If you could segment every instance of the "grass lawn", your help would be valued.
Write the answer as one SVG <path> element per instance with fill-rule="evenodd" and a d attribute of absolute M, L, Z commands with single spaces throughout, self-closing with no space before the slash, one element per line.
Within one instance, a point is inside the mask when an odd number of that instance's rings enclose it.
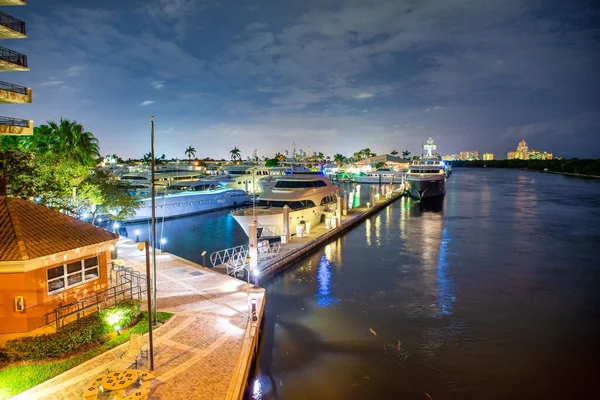
<path fill-rule="evenodd" d="M 144 333 L 148 332 L 148 323 L 147 314 L 145 311 L 141 320 L 130 328 L 121 332 L 121 335 L 116 335 L 100 345 L 80 353 L 67 358 L 56 359 L 52 361 L 33 361 L 21 362 L 9 365 L 0 370 L 0 400 L 7 399 L 18 394 L 94 357 L 123 343 L 128 341 L 131 333 Z M 158 312 L 158 322 L 162 323 L 171 318 L 173 314 L 166 312 Z"/>

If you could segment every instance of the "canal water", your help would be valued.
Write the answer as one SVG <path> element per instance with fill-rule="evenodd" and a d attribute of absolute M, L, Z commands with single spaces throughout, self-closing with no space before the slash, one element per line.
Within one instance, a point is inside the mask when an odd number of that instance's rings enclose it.
<path fill-rule="evenodd" d="M 256 367 L 250 376 L 247 399 L 560 399 L 597 397 L 600 312 L 600 181 L 515 170 L 457 168 L 447 182 L 447 195 L 440 201 L 420 203 L 407 198 L 401 199 L 280 274 L 260 283 L 267 289 L 267 303 Z M 169 239 L 166 250 L 201 263 L 200 251 L 211 251 L 243 243 L 247 238 L 225 211 L 166 222 L 163 229 Z M 371 191 L 363 184 L 361 199 Z M 136 227 L 127 227 L 130 237 Z"/>

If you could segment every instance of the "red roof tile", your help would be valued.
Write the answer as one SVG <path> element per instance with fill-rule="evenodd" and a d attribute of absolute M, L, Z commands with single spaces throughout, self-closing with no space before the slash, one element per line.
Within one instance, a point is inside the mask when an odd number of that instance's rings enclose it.
<path fill-rule="evenodd" d="M 61 213 L 19 198 L 0 198 L 0 261 L 23 261 L 58 253 L 77 248 L 118 239 L 118 235 L 71 217 L 65 215 Z"/>

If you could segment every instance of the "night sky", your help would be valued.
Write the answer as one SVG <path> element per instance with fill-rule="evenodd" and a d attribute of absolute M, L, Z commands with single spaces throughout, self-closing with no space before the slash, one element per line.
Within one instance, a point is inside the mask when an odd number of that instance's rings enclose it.
<path fill-rule="evenodd" d="M 103 154 L 116 153 L 124 158 L 139 157 L 149 150 L 150 114 L 157 118 L 157 153 L 184 159 L 187 145 L 197 148 L 197 157 L 227 157 L 232 146 L 239 147 L 244 158 L 258 148 L 258 156 L 273 156 L 276 151 L 291 150 L 293 141 L 302 151 L 348 154 L 366 147 L 377 153 L 408 150 L 419 154 L 421 143 L 432 135 L 442 155 L 467 150 L 495 153 L 501 159 L 524 137 L 531 147 L 565 157 L 599 157 L 600 109 L 600 8 L 593 1 L 457 0 L 395 1 L 369 0 L 235 1 L 151 0 L 29 0 L 26 7 L 5 7 L 1 10 L 27 22 L 28 40 L 4 40 L 0 45 L 28 54 L 31 72 L 3 74 L 1 79 L 33 88 L 34 104 L 2 106 L 1 115 L 32 119 L 38 124 L 61 117 L 75 119 L 99 138 Z"/>

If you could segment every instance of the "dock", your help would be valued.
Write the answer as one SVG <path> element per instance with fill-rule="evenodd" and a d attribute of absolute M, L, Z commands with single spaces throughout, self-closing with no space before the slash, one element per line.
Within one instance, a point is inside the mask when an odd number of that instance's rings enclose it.
<path fill-rule="evenodd" d="M 158 311 L 170 311 L 175 315 L 166 323 L 155 330 L 154 358 L 156 379 L 152 380 L 150 399 L 241 399 L 244 394 L 249 373 L 258 342 L 258 336 L 266 298 L 264 290 L 168 253 L 157 254 L 157 297 Z M 82 399 L 86 385 L 97 376 L 104 373 L 108 365 L 127 350 L 127 342 L 36 386 L 14 397 L 14 399 Z M 117 245 L 119 258 L 128 266 L 145 273 L 145 255 L 143 251 L 137 251 L 137 242 L 122 238 Z M 256 322 L 251 317 L 250 303 L 253 299 L 256 303 Z M 147 361 L 139 369 L 148 369 Z"/>
<path fill-rule="evenodd" d="M 380 196 L 369 202 L 347 210 L 347 215 L 341 215 L 341 221 L 337 227 L 328 229 L 325 224 L 319 224 L 311 227 L 310 232 L 302 237 L 293 236 L 289 243 L 277 243 L 277 251 L 267 257 L 259 257 L 257 265 L 260 276 L 272 274 L 284 268 L 294 261 L 307 255 L 316 248 L 329 242 L 338 237 L 362 221 L 377 213 L 402 197 L 406 194 L 405 190 L 390 191 L 388 196 Z M 212 265 L 218 270 L 225 272 L 232 269 L 225 263 L 234 256 L 238 256 L 237 259 L 242 261 L 246 260 L 248 245 L 224 250 L 228 256 L 217 257 L 221 262 Z M 245 261 L 238 270 L 242 271 L 248 269 Z"/>

